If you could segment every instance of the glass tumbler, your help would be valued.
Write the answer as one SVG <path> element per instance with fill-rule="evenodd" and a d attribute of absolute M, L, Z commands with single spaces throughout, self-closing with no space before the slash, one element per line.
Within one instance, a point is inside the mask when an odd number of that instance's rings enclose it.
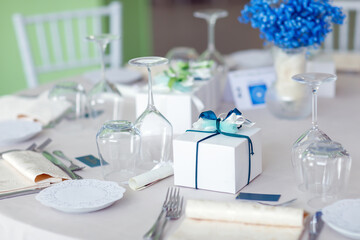
<path fill-rule="evenodd" d="M 140 143 L 140 138 L 141 139 L 139 130 L 130 122 L 123 120 L 114 120 L 105 122 L 97 134 L 96 138 L 98 153 L 100 160 L 103 178 L 107 180 L 116 182 L 120 184 L 126 184 L 129 179 L 135 175 L 135 164 L 139 157 Z"/>
<path fill-rule="evenodd" d="M 337 200 L 340 194 L 346 189 L 348 181 L 351 165 L 351 158 L 347 151 L 337 142 L 329 141 L 320 141 L 311 144 L 306 148 L 301 157 L 302 171 L 305 191 L 315 196 L 308 201 L 308 205 L 314 208 L 321 208 Z"/>
<path fill-rule="evenodd" d="M 66 101 L 70 102 L 72 106 L 70 110 L 66 114 L 65 118 L 69 120 L 74 120 L 82 118 L 85 116 L 86 102 L 86 94 L 84 88 L 81 84 L 75 82 L 69 81 L 65 81 L 67 82 L 62 82 L 58 83 L 49 91 L 48 98 L 54 101 Z"/>

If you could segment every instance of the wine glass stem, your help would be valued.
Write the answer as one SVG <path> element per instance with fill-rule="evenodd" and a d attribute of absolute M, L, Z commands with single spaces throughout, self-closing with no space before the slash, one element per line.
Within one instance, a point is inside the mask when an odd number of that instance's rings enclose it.
<path fill-rule="evenodd" d="M 312 88 L 312 121 L 313 129 L 317 129 L 318 127 L 317 110 L 317 92 L 319 87 L 317 86 L 316 86 Z"/>
<path fill-rule="evenodd" d="M 104 42 L 100 41 L 99 40 L 98 45 L 100 57 L 101 74 L 101 80 L 104 81 L 105 79 L 105 51 L 107 44 L 108 43 L 102 43 Z"/>
<path fill-rule="evenodd" d="M 210 51 L 214 51 L 215 49 L 215 28 L 216 18 L 211 18 L 207 21 L 208 23 L 208 50 Z"/>
<path fill-rule="evenodd" d="M 154 107 L 154 103 L 152 89 L 152 80 L 151 71 L 150 67 L 147 67 L 148 71 L 148 108 L 150 108 Z"/>

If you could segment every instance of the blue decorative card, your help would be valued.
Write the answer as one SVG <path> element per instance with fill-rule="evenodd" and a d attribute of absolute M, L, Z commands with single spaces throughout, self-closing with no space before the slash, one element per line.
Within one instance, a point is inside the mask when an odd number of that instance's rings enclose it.
<path fill-rule="evenodd" d="M 248 200 L 259 201 L 271 201 L 275 202 L 278 201 L 281 195 L 279 194 L 263 194 L 247 193 L 241 192 L 237 195 L 236 199 Z"/>
<path fill-rule="evenodd" d="M 92 155 L 86 155 L 88 156 L 77 157 L 76 159 L 80 161 L 90 167 L 96 167 L 101 165 L 99 159 Z M 105 164 L 109 164 L 108 163 L 104 161 Z"/>

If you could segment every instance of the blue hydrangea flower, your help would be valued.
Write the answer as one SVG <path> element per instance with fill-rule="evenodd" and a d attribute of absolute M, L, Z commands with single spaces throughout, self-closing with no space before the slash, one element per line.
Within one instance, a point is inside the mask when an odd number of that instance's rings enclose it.
<path fill-rule="evenodd" d="M 278 47 L 285 49 L 289 49 L 312 46 L 317 47 L 321 45 L 328 33 L 332 31 L 332 23 L 337 24 L 342 24 L 346 15 L 342 13 L 341 8 L 331 5 L 330 0 L 251 0 L 244 8 L 241 12 L 241 16 L 237 19 L 242 23 L 251 23 L 251 27 L 260 29 L 260 37 L 267 42 L 271 42 Z"/>

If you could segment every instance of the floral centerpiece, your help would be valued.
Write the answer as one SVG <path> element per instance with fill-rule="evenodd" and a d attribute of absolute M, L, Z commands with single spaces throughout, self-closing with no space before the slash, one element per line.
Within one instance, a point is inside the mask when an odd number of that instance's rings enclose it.
<path fill-rule="evenodd" d="M 244 8 L 241 12 L 241 16 L 237 19 L 242 23 L 251 23 L 252 27 L 260 29 L 260 38 L 264 39 L 266 44 L 271 43 L 277 47 L 274 51 L 274 63 L 277 79 L 273 87 L 268 90 L 267 96 L 274 94 L 276 99 L 284 106 L 274 107 L 275 115 L 280 116 L 282 113 L 275 114 L 277 110 L 281 111 L 286 115 L 288 110 L 287 118 L 300 118 L 305 116 L 296 116 L 300 109 L 309 105 L 303 101 L 307 99 L 305 87 L 291 80 L 292 76 L 305 71 L 305 48 L 318 48 L 324 41 L 327 34 L 332 31 L 332 24 L 342 24 L 344 20 L 345 16 L 339 7 L 332 6 L 329 0 L 251 0 Z M 305 115 L 310 114 L 310 107 L 308 107 L 309 111 Z M 271 103 L 267 105 L 271 108 Z"/>
<path fill-rule="evenodd" d="M 291 49 L 305 47 L 317 47 L 321 45 L 328 33 L 332 31 L 332 23 L 337 24 L 342 24 L 345 17 L 340 8 L 331 5 L 329 0 L 251 0 L 244 8 L 241 12 L 241 16 L 238 18 L 241 23 L 251 23 L 252 27 L 260 29 L 260 38 L 264 39 L 283 49 Z"/>

